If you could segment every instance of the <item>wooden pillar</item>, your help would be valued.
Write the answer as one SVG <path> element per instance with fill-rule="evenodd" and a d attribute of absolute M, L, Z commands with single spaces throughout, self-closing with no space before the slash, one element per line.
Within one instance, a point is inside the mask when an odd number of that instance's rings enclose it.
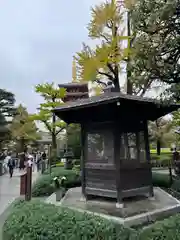
<path fill-rule="evenodd" d="M 116 170 L 116 176 L 115 174 L 116 180 L 116 184 L 117 196 L 117 200 L 116 207 L 119 208 L 123 208 L 122 193 L 122 189 L 120 173 L 120 154 L 121 136 L 119 122 L 117 117 L 117 120 L 115 120 L 113 135 L 114 135 L 114 162 Z"/>
<path fill-rule="evenodd" d="M 140 132 L 136 132 L 136 145 L 137 155 L 137 159 L 140 163 L 141 161 L 140 148 L 141 147 L 140 144 Z"/>
<path fill-rule="evenodd" d="M 82 188 L 82 192 L 83 198 L 87 199 L 85 188 L 86 185 L 85 180 L 86 180 L 85 175 L 85 165 L 87 153 L 88 150 L 87 145 L 87 136 L 86 129 L 84 124 L 81 124 L 81 178 Z"/>
<path fill-rule="evenodd" d="M 150 149 L 149 145 L 149 141 L 148 126 L 148 121 L 146 121 L 148 120 L 144 121 L 144 136 L 145 144 L 146 158 L 149 164 L 151 175 L 151 183 L 149 193 L 150 197 L 154 197 L 153 185 L 152 180 L 152 175 L 151 162 Z"/>
<path fill-rule="evenodd" d="M 27 168 L 26 181 L 26 188 L 25 199 L 26 201 L 30 201 L 31 200 L 32 192 L 32 166 L 28 166 Z"/>

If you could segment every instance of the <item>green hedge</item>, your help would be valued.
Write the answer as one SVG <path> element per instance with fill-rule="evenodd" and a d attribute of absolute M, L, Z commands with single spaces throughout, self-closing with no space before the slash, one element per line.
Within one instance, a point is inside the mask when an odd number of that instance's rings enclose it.
<path fill-rule="evenodd" d="M 161 155 L 153 154 L 151 154 L 151 161 L 152 167 L 168 167 L 170 162 L 171 159 L 172 161 L 172 154 L 168 153 L 162 153 Z"/>
<path fill-rule="evenodd" d="M 170 182 L 169 175 L 167 174 L 157 173 L 153 172 L 152 175 L 153 182 L 153 186 L 158 187 L 164 188 L 168 188 L 171 187 Z"/>
<path fill-rule="evenodd" d="M 75 170 L 65 170 L 64 168 L 60 167 L 55 167 L 57 168 L 52 168 L 52 173 L 51 175 L 47 172 L 43 175 L 38 178 L 34 183 L 32 187 L 32 196 L 35 197 L 49 196 L 50 195 L 54 192 L 55 192 L 55 187 L 53 182 L 53 178 L 56 176 L 61 177 L 65 176 L 67 179 L 65 183 L 65 188 L 67 188 L 76 187 L 81 185 L 80 177 Z"/>
<path fill-rule="evenodd" d="M 135 239 L 136 232 L 130 229 L 125 228 L 121 225 L 116 224 L 112 222 L 96 216 L 73 211 L 67 208 L 57 207 L 53 205 L 37 202 L 39 201 L 25 202 L 22 201 L 16 204 L 15 208 L 6 221 L 3 227 L 3 239 L 6 240 L 59 240 L 63 239 L 64 240 L 68 239 L 71 240 L 84 240 L 82 239 L 91 240 L 126 240 Z"/>
<path fill-rule="evenodd" d="M 6 240 L 47 240 L 59 240 L 63 239 L 76 240 L 81 240 L 85 239 L 90 240 L 180 240 L 180 214 L 168 218 L 161 221 L 156 222 L 147 228 L 141 228 L 137 230 L 133 230 L 114 223 L 103 218 L 88 214 L 82 213 L 65 208 L 43 203 L 38 201 L 24 202 L 22 200 L 15 204 L 13 210 L 5 222 L 3 229 L 3 239 Z"/>
<path fill-rule="evenodd" d="M 174 216 L 173 216 L 162 221 L 159 221 L 154 224 L 150 227 L 145 229 L 146 230 L 141 230 L 139 235 L 138 240 L 179 240 L 180 238 L 180 215 L 178 214 Z"/>
<path fill-rule="evenodd" d="M 180 193 L 180 179 L 178 178 L 176 178 L 173 183 L 171 188 L 176 191 Z"/>
<path fill-rule="evenodd" d="M 70 188 L 74 187 L 81 186 L 81 182 L 79 173 L 80 167 L 81 166 L 77 166 L 72 169 L 74 170 L 65 170 L 64 168 L 60 167 L 52 168 L 52 173 L 50 177 L 50 175 L 47 171 L 46 174 L 45 174 L 39 177 L 33 185 L 32 190 L 32 196 L 35 197 L 39 197 L 48 196 L 55 192 L 55 188 L 54 186 L 53 179 L 56 175 L 57 176 L 59 177 L 66 176 L 67 180 L 65 186 L 67 189 Z M 154 173 L 153 174 L 153 185 L 165 188 L 169 188 L 170 186 L 169 174 Z"/>

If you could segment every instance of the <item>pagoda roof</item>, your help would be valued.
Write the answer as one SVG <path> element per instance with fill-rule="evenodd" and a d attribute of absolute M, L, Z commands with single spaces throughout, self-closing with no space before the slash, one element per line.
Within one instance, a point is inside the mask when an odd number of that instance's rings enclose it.
<path fill-rule="evenodd" d="M 65 98 L 68 97 L 75 97 L 88 96 L 89 95 L 88 92 L 67 92 L 65 96 Z"/>
<path fill-rule="evenodd" d="M 67 88 L 82 87 L 88 87 L 88 83 L 86 82 L 81 83 L 77 82 L 72 82 L 70 83 L 58 84 L 59 88 Z"/>
<path fill-rule="evenodd" d="M 153 121 L 180 108 L 179 104 L 170 103 L 166 101 L 162 102 L 154 99 L 146 98 L 133 95 L 123 94 L 119 92 L 108 92 L 98 96 L 93 96 L 89 98 L 85 99 L 80 99 L 72 102 L 68 102 L 65 104 L 53 110 L 55 114 L 63 120 L 68 123 L 80 123 L 86 121 L 111 121 L 115 119 L 117 112 L 125 119 L 130 119 L 149 120 Z"/>

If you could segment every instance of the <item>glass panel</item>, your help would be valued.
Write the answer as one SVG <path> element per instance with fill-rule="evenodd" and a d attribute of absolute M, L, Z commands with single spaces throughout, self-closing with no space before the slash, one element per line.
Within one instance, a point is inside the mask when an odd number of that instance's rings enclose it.
<path fill-rule="evenodd" d="M 140 162 L 146 162 L 146 155 L 145 142 L 144 133 L 142 130 L 139 134 L 140 142 Z"/>
<path fill-rule="evenodd" d="M 102 135 L 98 134 L 88 134 L 88 150 L 89 154 L 93 154 L 94 156 L 95 158 L 95 156 L 99 158 L 100 157 L 104 156 L 104 139 Z"/>
<path fill-rule="evenodd" d="M 130 157 L 130 159 L 137 159 L 137 153 L 136 138 L 136 134 L 134 133 L 130 133 L 126 134 L 128 135 L 128 145 Z"/>
<path fill-rule="evenodd" d="M 136 134 L 134 133 L 123 133 L 121 136 L 121 146 L 120 155 L 122 159 L 133 160 L 133 159 L 137 159 L 137 155 L 136 138 Z"/>
<path fill-rule="evenodd" d="M 108 131 L 100 131 L 97 133 L 89 133 L 88 136 L 88 161 L 92 162 L 92 161 L 96 162 L 107 163 L 113 163 L 114 148 L 113 147 L 113 139 L 112 132 Z"/>

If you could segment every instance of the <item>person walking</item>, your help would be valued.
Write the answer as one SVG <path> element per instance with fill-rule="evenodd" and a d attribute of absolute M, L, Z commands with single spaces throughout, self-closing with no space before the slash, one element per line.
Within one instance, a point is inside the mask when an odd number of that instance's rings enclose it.
<path fill-rule="evenodd" d="M 41 167 L 41 171 L 43 174 L 46 168 L 46 155 L 45 151 L 44 151 L 41 156 L 42 160 Z"/>
<path fill-rule="evenodd" d="M 39 151 L 36 155 L 36 159 L 37 169 L 38 173 L 40 171 L 41 159 L 41 154 Z"/>
<path fill-rule="evenodd" d="M 15 160 L 10 156 L 12 155 L 8 154 L 9 158 L 8 161 L 8 165 L 10 178 L 12 178 L 14 169 L 15 167 Z"/>
<path fill-rule="evenodd" d="M 28 167 L 31 166 L 32 168 L 33 173 L 34 171 L 35 166 L 34 163 L 34 159 L 33 155 L 29 154 L 28 157 L 27 165 Z"/>

